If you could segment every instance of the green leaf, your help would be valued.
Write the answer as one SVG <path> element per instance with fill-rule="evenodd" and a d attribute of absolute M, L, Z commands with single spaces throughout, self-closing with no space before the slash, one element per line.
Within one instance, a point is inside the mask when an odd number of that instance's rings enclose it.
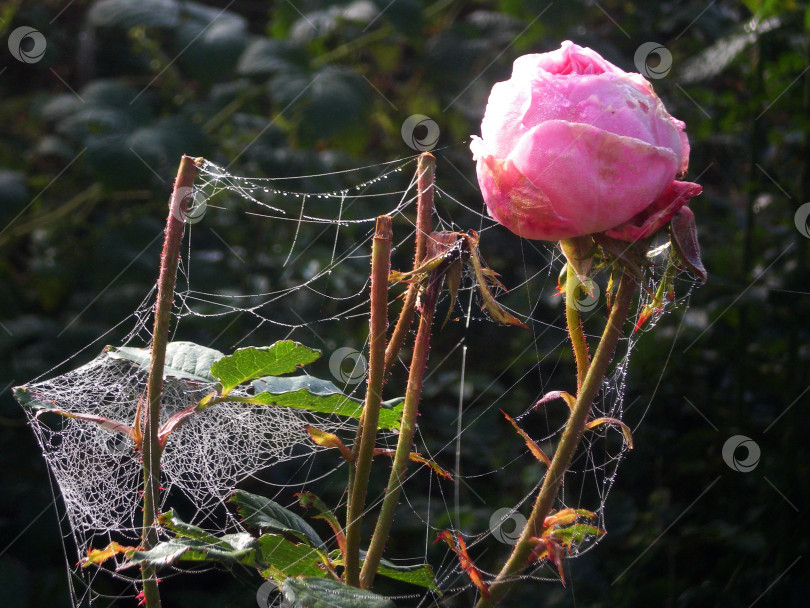
<path fill-rule="evenodd" d="M 223 536 L 214 544 L 191 538 L 179 537 L 159 544 L 147 551 L 136 551 L 132 554 L 129 564 L 146 564 L 158 567 L 174 564 L 178 562 L 192 562 L 213 561 L 225 563 L 239 563 L 250 566 L 256 566 L 256 539 L 247 533 Z"/>
<path fill-rule="evenodd" d="M 179 21 L 179 3 L 175 0 L 140 0 L 136 3 L 129 0 L 100 0 L 91 7 L 88 13 L 88 21 L 94 26 L 130 28 L 138 26 L 143 27 L 155 27 L 170 28 L 176 26 Z"/>
<path fill-rule="evenodd" d="M 324 558 L 318 551 L 306 545 L 293 543 L 278 535 L 263 535 L 257 541 L 257 567 L 263 571 L 263 575 L 267 578 L 266 571 L 275 569 L 287 576 L 302 576 L 318 577 L 327 575 L 327 571 L 319 565 L 323 562 Z"/>
<path fill-rule="evenodd" d="M 383 558 L 378 566 L 377 573 L 388 578 L 430 589 L 434 591 L 440 591 L 436 584 L 433 569 L 429 564 L 404 565 L 399 565 Z M 339 551 L 333 551 L 329 556 L 336 560 L 340 556 Z M 365 558 L 366 552 L 361 550 L 360 554 L 361 565 Z"/>
<path fill-rule="evenodd" d="M 367 590 L 351 587 L 331 579 L 305 577 L 299 578 L 291 577 L 284 580 L 281 584 L 281 590 L 286 600 L 295 608 L 395 608 L 395 604 L 391 600 Z"/>
<path fill-rule="evenodd" d="M 249 43 L 239 59 L 236 68 L 237 73 L 243 75 L 261 75 L 286 70 L 291 70 L 301 59 L 296 57 L 292 46 L 286 41 L 258 37 Z"/>
<path fill-rule="evenodd" d="M 551 536 L 562 544 L 570 547 L 573 543 L 581 544 L 587 536 L 601 536 L 605 534 L 605 530 L 586 524 L 575 524 L 567 527 L 554 530 Z"/>
<path fill-rule="evenodd" d="M 321 356 L 320 352 L 293 341 L 286 340 L 277 342 L 269 347 L 249 347 L 236 350 L 232 355 L 222 357 L 211 366 L 211 373 L 221 382 L 223 395 L 228 393 L 237 386 L 245 382 L 267 376 L 275 376 L 293 372 L 298 367 L 311 363 Z"/>
<path fill-rule="evenodd" d="M 246 526 L 271 529 L 280 532 L 291 533 L 312 545 L 319 548 L 325 548 L 325 544 L 314 529 L 301 517 L 268 498 L 237 489 L 229 501 L 237 506 L 238 512 Z"/>
<path fill-rule="evenodd" d="M 167 344 L 164 375 L 210 382 L 215 382 L 216 378 L 211 373 L 212 363 L 225 356 L 219 351 L 190 342 L 178 341 Z M 132 361 L 148 370 L 151 363 L 151 349 L 142 348 L 106 346 L 105 351 L 110 358 Z"/>
<path fill-rule="evenodd" d="M 177 536 L 188 538 L 200 541 L 228 550 L 233 550 L 232 546 L 221 539 L 199 527 L 185 522 L 175 515 L 172 509 L 158 516 L 158 522 L 162 525 L 174 532 Z"/>
<path fill-rule="evenodd" d="M 334 414 L 354 418 L 360 418 L 363 405 L 342 395 L 334 395 L 323 397 L 311 394 L 305 388 L 297 391 L 281 394 L 261 393 L 252 397 L 232 397 L 227 400 L 257 405 L 289 407 L 327 414 Z M 391 410 L 386 409 L 380 410 L 379 423 L 379 429 L 398 429 L 402 413 L 403 405 L 395 405 Z"/>

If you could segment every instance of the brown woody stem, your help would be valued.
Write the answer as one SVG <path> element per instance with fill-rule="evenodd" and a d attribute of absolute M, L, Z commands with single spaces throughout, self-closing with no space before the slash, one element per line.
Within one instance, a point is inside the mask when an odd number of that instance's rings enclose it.
<path fill-rule="evenodd" d="M 419 268 L 425 259 L 428 238 L 432 231 L 432 217 L 434 210 L 435 157 L 427 151 L 420 155 L 417 166 L 417 186 L 418 190 L 416 232 L 416 240 L 414 260 L 414 269 Z M 385 364 L 385 370 L 390 369 L 397 357 L 404 342 L 411 324 L 419 287 L 415 284 L 411 284 L 406 293 L 404 303 L 397 322 L 386 349 Z"/>
<path fill-rule="evenodd" d="M 147 407 L 142 455 L 144 487 L 143 522 L 141 550 L 149 550 L 158 543 L 157 529 L 154 524 L 159 507 L 160 489 L 160 464 L 162 453 L 158 438 L 160 412 L 166 349 L 173 302 L 180 248 L 183 236 L 187 204 L 197 172 L 196 160 L 184 155 L 180 162 L 169 209 L 161 258 L 151 355 L 151 359 L 146 398 Z M 155 568 L 145 564 L 141 567 L 145 608 L 159 608 L 161 603 Z"/>

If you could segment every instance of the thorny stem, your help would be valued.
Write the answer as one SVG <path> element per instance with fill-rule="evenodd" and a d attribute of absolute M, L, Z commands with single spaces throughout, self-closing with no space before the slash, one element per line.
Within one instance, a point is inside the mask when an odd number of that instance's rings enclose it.
<path fill-rule="evenodd" d="M 424 260 L 427 247 L 427 238 L 432 231 L 433 199 L 435 175 L 435 157 L 427 151 L 419 156 L 417 167 L 417 208 L 416 239 L 414 261 L 414 270 L 418 269 Z M 385 352 L 384 375 L 390 370 L 400 351 L 411 325 L 418 292 L 418 285 L 410 284 L 406 292 L 403 305 Z M 358 425 L 354 443 L 359 444 L 364 412 Z M 354 469 L 349 467 L 348 484 L 349 488 L 353 487 Z"/>
<path fill-rule="evenodd" d="M 417 185 L 418 191 L 415 252 L 414 259 L 414 269 L 419 268 L 425 259 L 427 247 L 427 240 L 432 231 L 432 217 L 434 210 L 435 157 L 427 151 L 420 155 L 417 166 Z M 411 283 L 406 293 L 404 303 L 394 330 L 387 346 L 385 358 L 385 369 L 389 370 L 397 357 L 406 337 L 411 324 L 419 286 Z"/>
<path fill-rule="evenodd" d="M 418 414 L 418 408 L 429 351 L 432 324 L 439 292 L 443 279 L 443 271 L 435 270 L 429 276 L 422 297 L 421 316 L 413 351 L 406 391 L 399 437 L 385 496 L 360 576 L 360 587 L 369 589 L 373 583 L 391 527 L 405 477 Z"/>
<path fill-rule="evenodd" d="M 566 288 L 566 317 L 568 332 L 571 340 L 576 361 L 577 377 L 577 390 L 580 390 L 588 370 L 589 364 L 588 346 L 582 326 L 579 311 L 576 307 L 577 297 L 577 290 L 583 287 L 572 264 L 568 263 L 567 267 Z"/>
<path fill-rule="evenodd" d="M 160 462 L 162 454 L 158 439 L 159 421 L 166 349 L 173 302 L 180 248 L 184 230 L 184 220 L 188 199 L 197 173 L 196 160 L 184 155 L 180 162 L 172 196 L 167 220 L 159 274 L 150 368 L 147 390 L 147 408 L 142 455 L 144 485 L 143 524 L 141 550 L 150 550 L 158 542 L 157 529 L 154 524 L 159 504 L 159 494 Z M 145 608 L 160 608 L 161 602 L 154 567 L 143 564 L 142 575 Z"/>
<path fill-rule="evenodd" d="M 541 533 L 543 522 L 550 512 L 558 493 L 561 483 L 579 443 L 587 421 L 593 399 L 597 394 L 625 324 L 637 283 L 636 278 L 625 272 L 622 276 L 616 297 L 606 326 L 590 367 L 578 392 L 576 401 L 529 518 L 508 560 L 490 587 L 490 598 L 480 598 L 475 608 L 490 608 L 506 593 L 517 580 L 516 576 L 526 567 L 531 550 L 531 539 Z M 576 297 L 570 293 L 566 293 L 566 297 Z"/>
<path fill-rule="evenodd" d="M 388 216 L 379 216 L 377 220 L 372 249 L 371 276 L 371 307 L 369 349 L 369 375 L 362 420 L 358 426 L 359 441 L 353 444 L 354 468 L 353 484 L 350 485 L 347 509 L 345 571 L 346 583 L 355 587 L 359 585 L 359 555 L 362 520 L 377 430 L 385 370 L 384 366 L 386 345 L 388 286 L 392 237 L 392 219 Z"/>

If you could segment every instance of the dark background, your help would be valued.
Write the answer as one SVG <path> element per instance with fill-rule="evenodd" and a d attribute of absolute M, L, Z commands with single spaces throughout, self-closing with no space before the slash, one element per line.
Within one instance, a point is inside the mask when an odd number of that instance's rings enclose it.
<path fill-rule="evenodd" d="M 41 60 L 27 65 L 0 48 L 0 472 L 0 603 L 12 607 L 68 606 L 69 596 L 59 527 L 44 462 L 9 388 L 39 376 L 104 333 L 136 308 L 156 279 L 160 232 L 179 155 L 206 156 L 244 176 L 302 175 L 362 166 L 414 155 L 400 137 L 400 126 L 410 114 L 426 114 L 439 124 L 438 184 L 477 211 L 483 209 L 468 148 L 493 83 L 508 77 L 515 56 L 552 50 L 565 38 L 592 48 L 624 69 L 635 71 L 634 54 L 643 42 L 658 41 L 672 54 L 672 70 L 653 83 L 672 114 L 686 121 L 692 147 L 689 178 L 704 185 L 704 195 L 692 201 L 710 280 L 677 310 L 640 338 L 628 377 L 626 421 L 634 428 L 646 411 L 607 503 L 607 538 L 594 550 L 567 565 L 568 588 L 556 582 L 529 582 L 504 603 L 510 606 L 806 606 L 808 462 L 807 425 L 810 297 L 808 239 L 794 224 L 794 213 L 810 199 L 810 14 L 801 2 L 477 2 L 398 0 L 355 3 L 302 0 L 267 3 L 237 0 L 211 11 L 196 3 L 112 0 L 79 2 L 6 2 L 0 10 L 3 40 L 20 25 L 43 32 L 48 47 Z M 480 405 L 508 392 L 498 407 L 519 414 L 545 389 L 571 387 L 572 357 L 558 330 L 544 337 L 521 359 L 529 334 L 478 320 L 468 330 L 452 323 L 436 338 L 431 361 L 436 363 L 464 337 L 469 348 L 466 382 Z M 217 238 L 198 238 L 197 290 L 255 292 L 262 277 L 275 285 L 300 284 L 305 268 L 280 271 L 296 224 L 259 223 L 240 213 L 218 213 L 209 222 L 246 262 L 237 262 Z M 259 577 L 243 571 L 174 578 L 163 590 L 167 606 L 254 606 Z M 532 488 L 538 469 L 527 457 L 522 475 L 514 467 L 473 484 L 482 501 L 462 487 L 462 530 L 485 531 L 492 508 L 513 504 Z M 497 470 L 525 450 L 493 407 L 465 436 L 464 474 Z M 488 231 L 481 252 L 510 286 L 548 265 L 551 245 L 524 243 L 501 228 Z M 455 352 L 426 387 L 423 421 L 439 447 L 454 437 L 461 353 Z M 228 350 L 256 325 L 253 319 L 184 323 L 182 337 Z M 761 448 L 761 461 L 749 474 L 732 470 L 720 454 L 725 441 L 736 435 L 748 436 Z M 423 555 L 424 524 L 403 514 L 387 554 L 406 557 Z M 368 325 L 361 319 L 329 327 L 329 346 L 362 343 Z M 506 549 L 491 540 L 472 553 L 483 569 L 494 571 Z M 560 325 L 560 307 L 549 295 L 533 313 L 533 318 Z M 305 318 L 323 317 L 322 301 L 300 297 L 295 310 Z M 452 219 L 463 229 L 479 227 L 480 219 L 454 206 Z M 263 328 L 251 339 L 266 344 L 284 336 L 279 329 Z M 448 606 L 471 606 L 474 589 L 447 598 Z M 307 254 L 317 263 L 331 254 L 331 241 Z M 296 190 L 332 188 L 314 180 L 300 180 Z M 537 352 L 552 352 L 531 375 L 515 384 L 537 361 Z M 527 311 L 526 290 L 513 300 L 518 311 Z M 296 323 L 286 308 L 267 314 Z M 427 553 L 438 564 L 446 554 L 438 547 Z M 408 265 L 404 249 L 395 256 L 395 267 Z M 75 363 L 83 363 L 101 349 L 100 343 Z M 436 458 L 452 469 L 451 451 Z M 338 497 L 340 488 L 323 488 L 325 496 Z M 385 589 L 391 594 L 411 594 L 414 589 Z"/>

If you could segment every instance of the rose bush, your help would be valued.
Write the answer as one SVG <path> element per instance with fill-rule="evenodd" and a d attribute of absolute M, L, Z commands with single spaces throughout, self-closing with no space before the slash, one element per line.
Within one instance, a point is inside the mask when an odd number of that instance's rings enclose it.
<path fill-rule="evenodd" d="M 676 212 L 702 190 L 699 185 L 674 179 L 688 168 L 689 146 L 684 124 L 670 115 L 648 81 L 639 74 L 625 72 L 590 49 L 565 41 L 557 51 L 522 56 L 514 62 L 511 80 L 494 84 L 481 126 L 482 138 L 473 136 L 471 147 L 477 166 L 478 180 L 490 214 L 499 222 L 523 238 L 557 240 L 603 232 L 614 238 L 632 242 L 650 236 L 667 224 Z"/>

